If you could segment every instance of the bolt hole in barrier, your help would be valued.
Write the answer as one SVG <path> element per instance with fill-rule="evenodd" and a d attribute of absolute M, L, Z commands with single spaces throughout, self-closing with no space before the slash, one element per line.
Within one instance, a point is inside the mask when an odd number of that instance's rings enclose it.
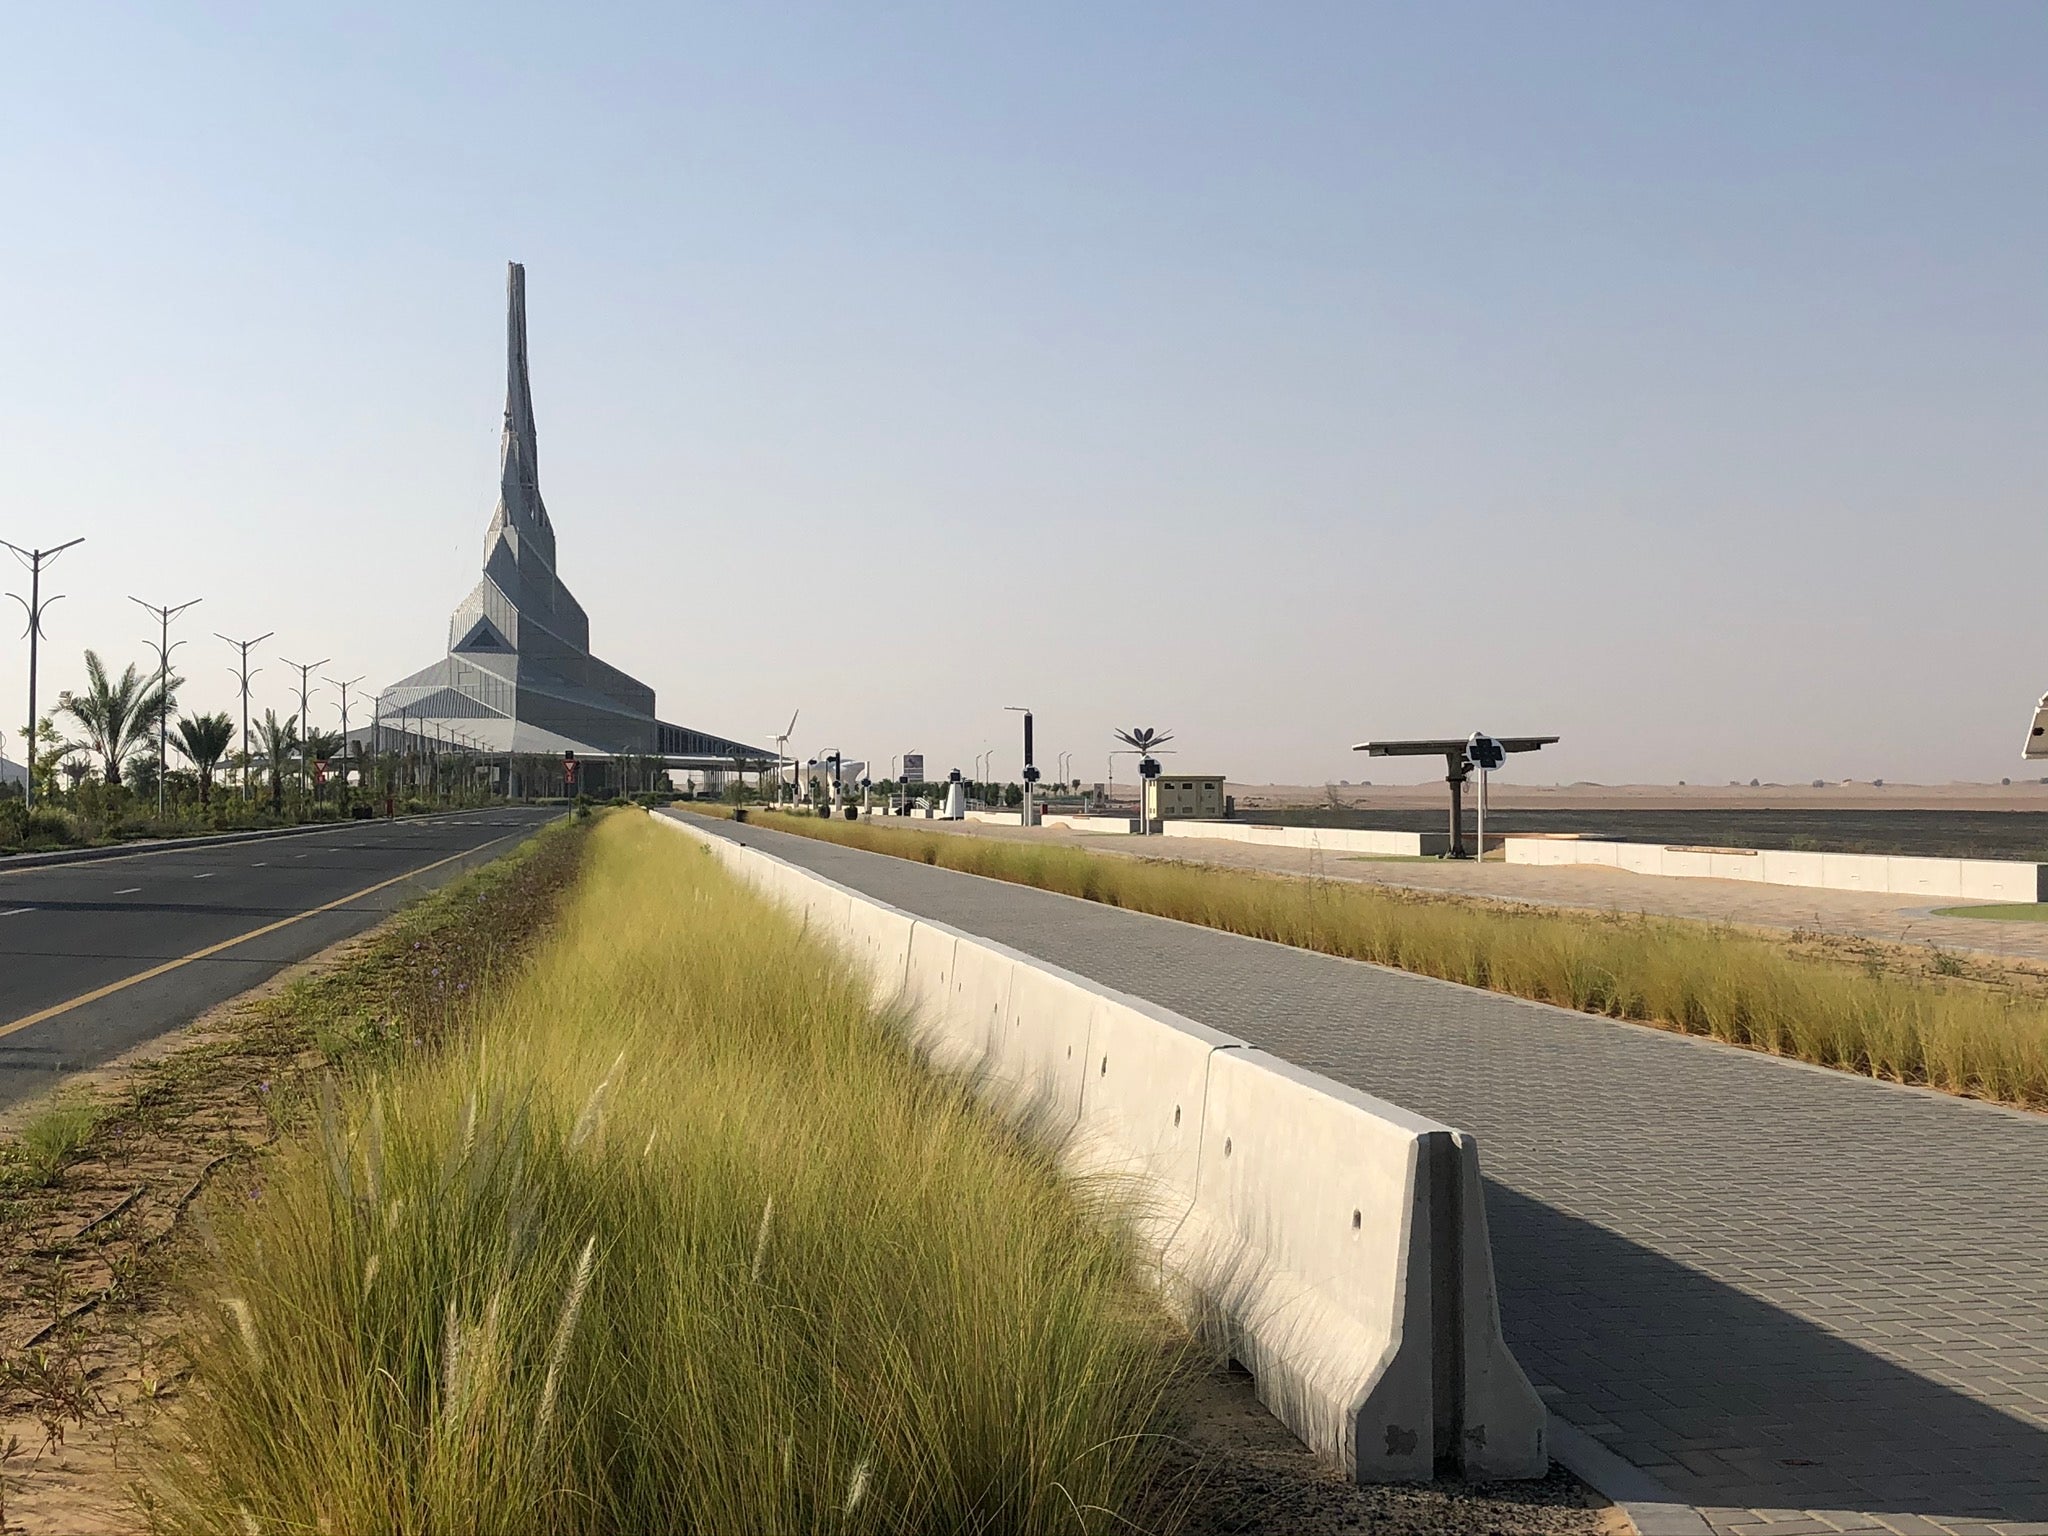
<path fill-rule="evenodd" d="M 903 1020 L 936 1070 L 959 1074 L 1053 1142 L 1075 1176 L 1112 1176 L 1135 1191 L 1135 1233 L 1156 1262 L 1161 1294 L 1193 1328 L 1252 1374 L 1261 1400 L 1303 1440 L 1364 1481 L 1543 1476 L 1548 1469 L 1546 1411 L 1501 1338 L 1476 1144 L 1470 1136 L 1307 1071 L 1224 1033 L 977 936 L 916 917 L 672 815 L 659 821 L 710 849 L 731 873 L 830 941 L 866 973 L 876 999 Z M 1111 1054 L 1122 1061 L 1117 1079 L 1106 1075 Z"/>

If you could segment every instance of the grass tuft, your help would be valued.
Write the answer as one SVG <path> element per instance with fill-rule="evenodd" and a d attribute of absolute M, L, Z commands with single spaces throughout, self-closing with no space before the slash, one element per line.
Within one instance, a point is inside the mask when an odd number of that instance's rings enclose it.
<path fill-rule="evenodd" d="M 1513 908 L 1349 884 L 1139 859 L 953 834 L 767 814 L 762 823 L 793 833 L 1626 1020 L 1654 1024 L 1848 1071 L 2032 1107 L 2048 1107 L 2048 1002 L 1968 984 L 1953 957 L 1924 980 L 1791 952 L 1783 944 L 1742 930 L 1658 917 Z"/>
<path fill-rule="evenodd" d="M 1108 1195 L 1064 1182 L 1050 1160 L 925 1068 L 867 1004 L 864 986 L 702 854 L 639 815 L 611 815 L 593 831 L 588 871 L 555 936 L 521 975 L 453 1020 L 446 1049 L 418 1052 L 330 1099 L 315 1125 L 269 1160 L 260 1197 L 217 1212 L 218 1258 L 194 1278 L 192 1381 L 152 1487 L 161 1530 L 510 1533 L 691 1531 L 1110 1532 L 1146 1517 L 1174 1351 Z"/>
<path fill-rule="evenodd" d="M 7 1159 L 8 1182 L 42 1189 L 55 1183 L 65 1165 L 73 1160 L 89 1143 L 94 1132 L 110 1111 L 85 1093 L 67 1093 L 27 1118 L 17 1133 Z"/>

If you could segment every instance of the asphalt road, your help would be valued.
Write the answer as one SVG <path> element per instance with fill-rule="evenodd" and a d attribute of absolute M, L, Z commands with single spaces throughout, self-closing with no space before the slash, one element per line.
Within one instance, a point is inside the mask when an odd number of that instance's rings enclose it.
<path fill-rule="evenodd" d="M 341 823 L 325 831 L 196 848 L 170 848 L 92 862 L 0 871 L 0 1107 L 15 1103 L 174 1028 L 337 941 L 368 929 L 412 898 L 503 852 L 561 811 L 543 808 L 499 807 L 410 820 Z"/>

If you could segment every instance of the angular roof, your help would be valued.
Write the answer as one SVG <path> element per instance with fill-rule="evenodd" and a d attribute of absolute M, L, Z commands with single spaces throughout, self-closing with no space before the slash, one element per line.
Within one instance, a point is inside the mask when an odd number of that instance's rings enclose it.
<path fill-rule="evenodd" d="M 524 266 L 508 264 L 507 391 L 501 450 L 500 496 L 487 531 L 482 576 L 451 615 L 447 656 L 387 689 L 382 716 L 446 725 L 499 751 L 615 754 L 710 755 L 666 752 L 666 742 L 686 737 L 712 745 L 716 756 L 772 757 L 765 750 L 664 723 L 656 717 L 653 688 L 591 654 L 588 616 L 556 572 L 556 534 L 540 491 L 527 348 Z"/>

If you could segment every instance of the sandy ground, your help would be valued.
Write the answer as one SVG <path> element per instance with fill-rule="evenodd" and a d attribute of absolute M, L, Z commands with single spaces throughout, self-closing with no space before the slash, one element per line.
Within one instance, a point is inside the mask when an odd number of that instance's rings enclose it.
<path fill-rule="evenodd" d="M 273 1128 L 255 1093 L 224 1093 L 162 1134 L 143 1133 L 69 1166 L 27 1224 L 8 1228 L 0 1255 L 0 1454 L 0 1532 L 60 1536 L 127 1536 L 147 1529 L 128 1488 L 138 1473 L 142 1426 L 182 1372 L 172 1346 L 176 1320 L 162 1285 L 152 1282 L 189 1232 L 184 1217 L 210 1177 L 271 1138 Z M 171 1033 L 144 1044 L 91 1073 L 69 1076 L 55 1092 L 76 1093 L 86 1086 L 116 1102 L 141 1087 L 152 1067 L 226 1044 L 233 1014 L 311 972 L 338 964 L 367 939 L 366 934 L 344 941 Z M 0 1120 L 0 1135 L 13 1133 L 50 1100 L 48 1095 L 13 1106 Z M 126 1300 L 102 1306 L 99 1298 L 118 1284 Z"/>
<path fill-rule="evenodd" d="M 1544 1481 L 1517 1483 L 1358 1486 L 1322 1466 L 1257 1402 L 1249 1375 L 1220 1367 L 1192 1380 L 1182 1407 L 1188 1419 L 1174 1452 L 1174 1476 L 1185 1478 L 1192 1507 L 1184 1536 L 1348 1536 L 1354 1532 L 1390 1536 L 1479 1536 L 1486 1533 L 1540 1533 L 1546 1536 L 1627 1536 L 1633 1529 L 1621 1513 L 1556 1465 Z"/>

